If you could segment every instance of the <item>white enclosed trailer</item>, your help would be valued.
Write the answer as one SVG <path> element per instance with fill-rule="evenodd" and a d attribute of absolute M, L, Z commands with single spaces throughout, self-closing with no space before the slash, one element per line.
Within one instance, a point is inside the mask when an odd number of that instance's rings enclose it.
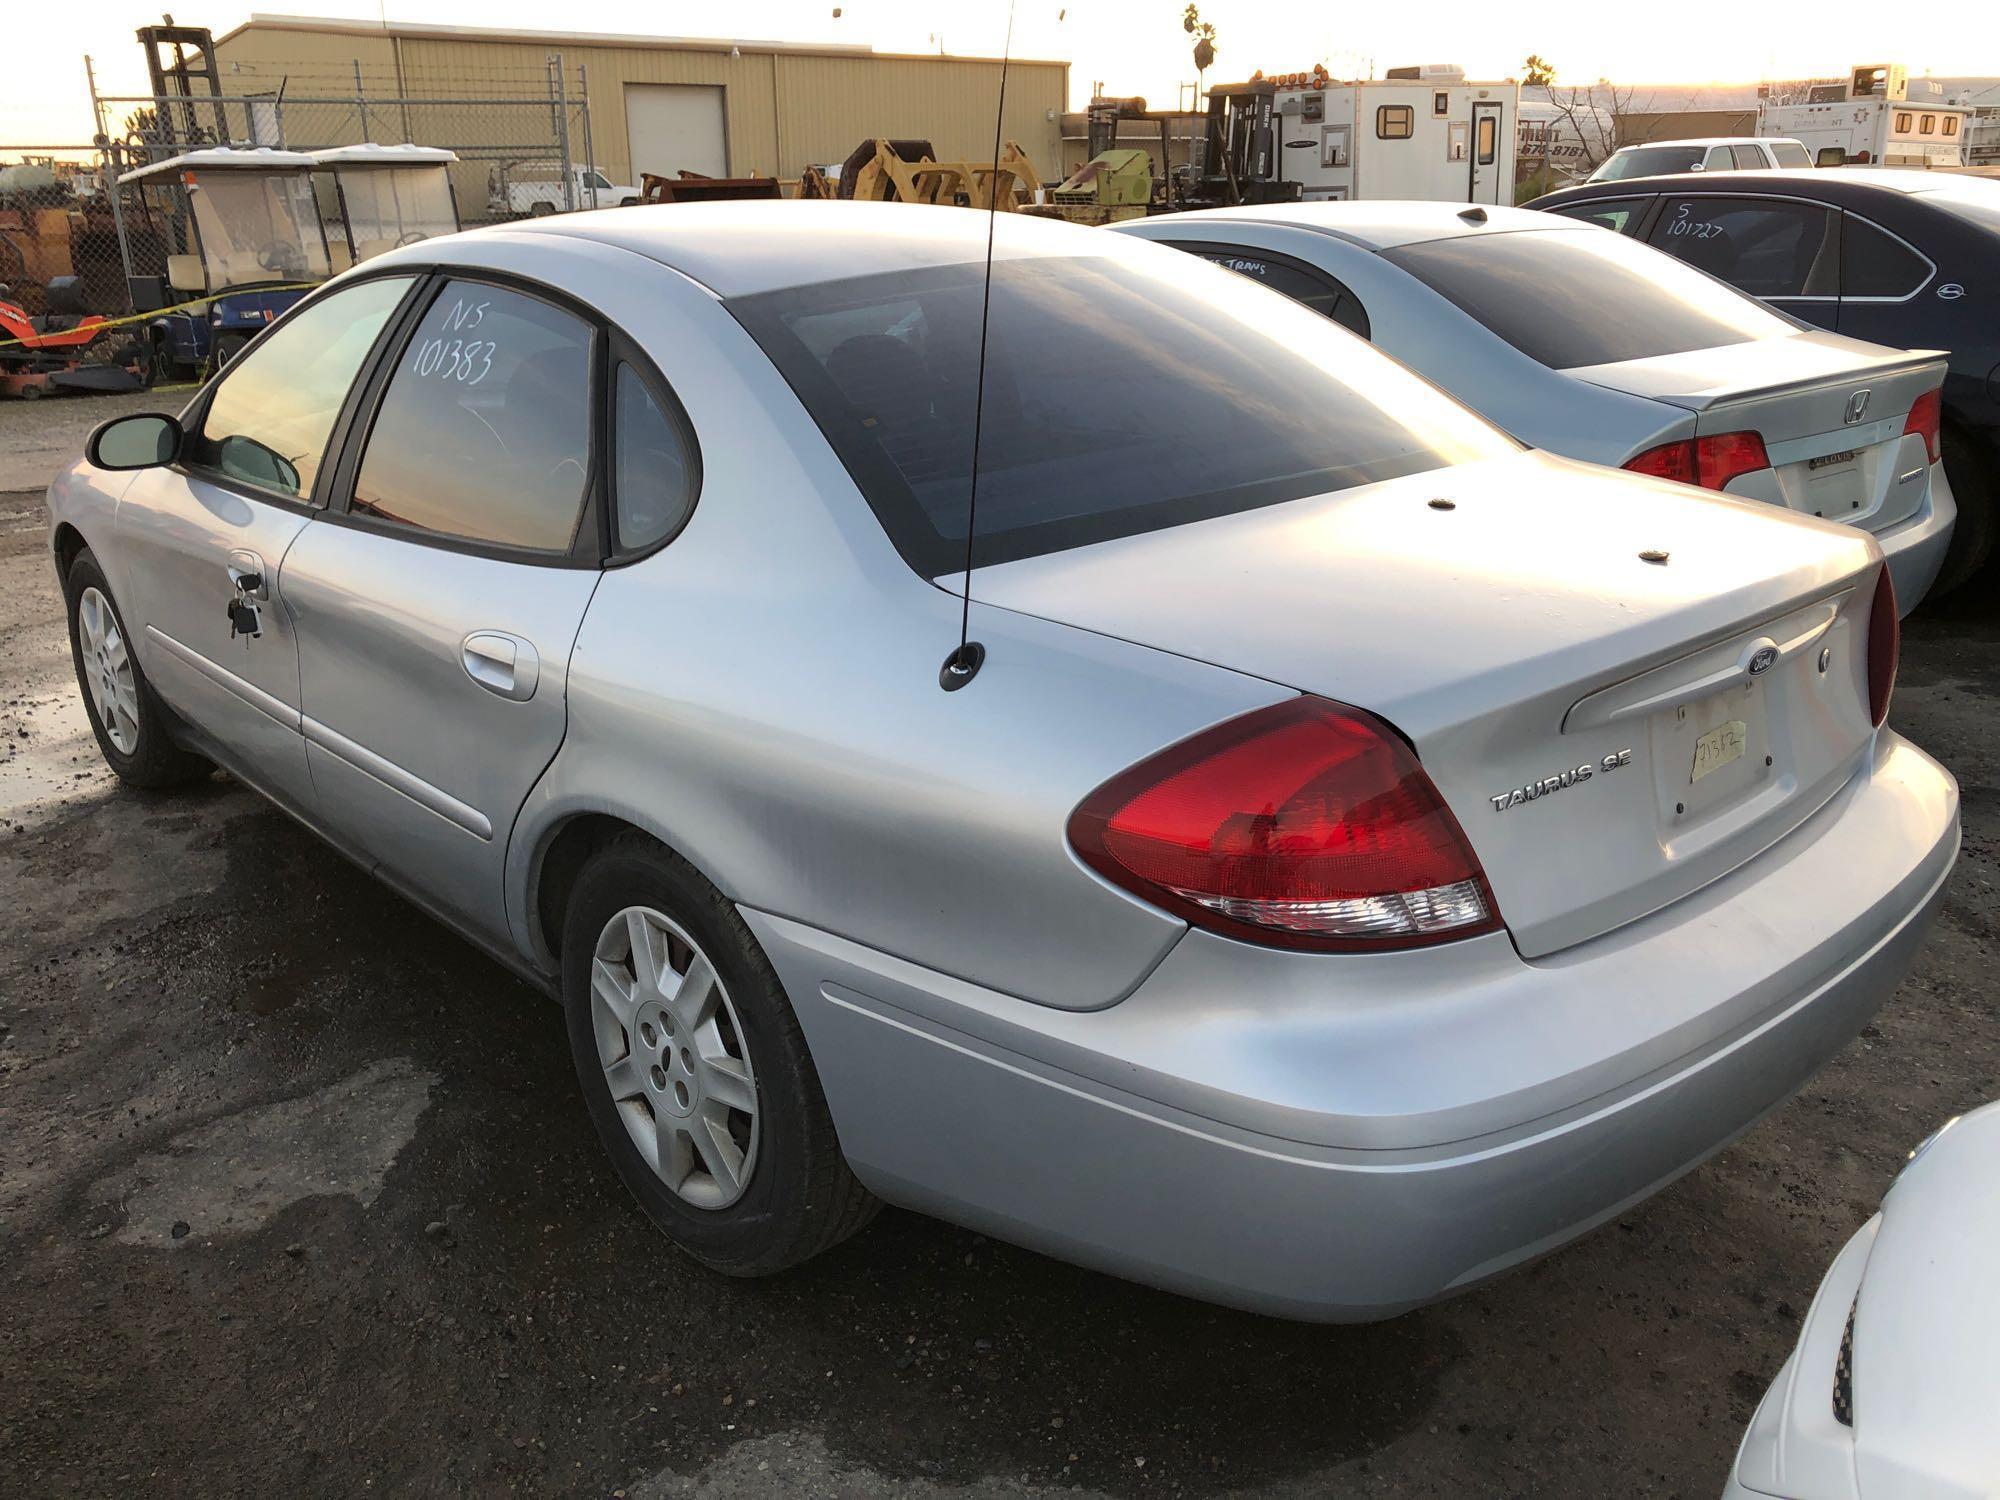
<path fill-rule="evenodd" d="M 1456 65 L 1395 68 L 1382 80 L 1337 82 L 1320 75 L 1281 79 L 1275 102 L 1281 177 L 1302 183 L 1304 201 L 1371 198 L 1512 204 L 1520 98 L 1518 83 L 1468 81 Z"/>

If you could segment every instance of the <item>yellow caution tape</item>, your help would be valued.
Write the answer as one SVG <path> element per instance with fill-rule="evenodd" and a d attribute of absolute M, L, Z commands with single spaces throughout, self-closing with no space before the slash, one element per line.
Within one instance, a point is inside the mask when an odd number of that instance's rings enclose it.
<path fill-rule="evenodd" d="M 230 296 L 246 296 L 269 292 L 312 289 L 322 284 L 318 282 L 265 285 L 213 294 L 171 306 L 103 321 L 92 330 L 93 334 L 136 323 L 149 322 L 157 318 L 202 307 Z M 38 347 L 26 339 L 0 340 L 0 350 L 16 346 Z M 90 345 L 57 346 L 48 352 L 55 353 L 65 350 L 79 352 Z M 37 337 L 58 337 L 62 334 L 77 331 L 72 329 Z"/>

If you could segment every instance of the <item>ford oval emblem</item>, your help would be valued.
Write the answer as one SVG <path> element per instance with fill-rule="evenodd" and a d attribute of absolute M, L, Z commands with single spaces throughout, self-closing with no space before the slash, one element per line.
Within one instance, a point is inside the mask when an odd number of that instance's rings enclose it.
<path fill-rule="evenodd" d="M 1770 645 L 1765 645 L 1758 648 L 1750 658 L 1747 664 L 1747 672 L 1753 676 L 1762 674 L 1774 664 L 1778 656 L 1777 647 Z"/>

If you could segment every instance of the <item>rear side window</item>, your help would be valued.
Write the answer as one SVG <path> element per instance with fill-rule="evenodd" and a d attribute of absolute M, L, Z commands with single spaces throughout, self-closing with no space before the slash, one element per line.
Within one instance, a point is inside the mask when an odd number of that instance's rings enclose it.
<path fill-rule="evenodd" d="M 309 496 L 323 460 L 330 434 L 356 376 L 380 332 L 413 283 L 410 277 L 369 280 L 322 296 L 289 317 L 231 365 L 216 388 L 190 452 L 190 462 L 224 476 L 288 498 Z"/>
<path fill-rule="evenodd" d="M 669 406 L 630 363 L 619 362 L 613 377 L 614 524 L 618 551 L 639 551 L 653 546 L 678 532 L 693 508 L 698 477 L 692 437 L 679 411 Z"/>
<path fill-rule="evenodd" d="M 1359 340 L 1329 337 L 1317 315 L 1187 256 L 1125 256 L 1130 246 L 1061 257 L 1004 259 L 992 268 L 974 562 L 995 564 L 1516 451 L 1516 444 L 1471 412 Z M 910 566 L 934 578 L 964 566 L 983 280 L 976 262 L 807 285 L 726 303 L 792 385 Z"/>
<path fill-rule="evenodd" d="M 1654 357 L 1790 334 L 1796 326 L 1753 301 L 1626 237 L 1564 229 L 1469 235 L 1393 248 L 1382 254 L 1538 362 L 1560 369 Z"/>
<path fill-rule="evenodd" d="M 1603 199 L 1558 207 L 1552 210 L 1566 217 L 1597 225 L 1622 233 L 1629 232 L 1635 220 L 1641 217 L 1649 199 L 1641 198 L 1624 199 Z"/>
<path fill-rule="evenodd" d="M 1876 297 L 1899 299 L 1916 292 L 1928 279 L 1932 269 L 1925 259 L 1899 240 L 1869 222 L 1851 215 L 1843 215 L 1841 261 L 1841 293 L 1845 298 Z"/>
<path fill-rule="evenodd" d="M 1770 142 L 1770 148 L 1777 165 L 1782 168 L 1810 168 L 1813 164 L 1812 158 L 1802 143 L 1781 140 Z"/>
<path fill-rule="evenodd" d="M 1768 164 L 1760 149 L 1754 145 L 1743 144 L 1732 146 L 1730 151 L 1737 169 L 1754 170 L 1764 169 Z"/>
<path fill-rule="evenodd" d="M 1837 291 L 1832 211 L 1819 205 L 1783 198 L 1717 197 L 1668 198 L 1648 237 L 1652 244 L 1756 297 L 1831 296 Z"/>
<path fill-rule="evenodd" d="M 1344 326 L 1362 338 L 1369 337 L 1370 325 L 1360 302 L 1345 285 L 1325 273 L 1296 264 L 1287 258 L 1262 255 L 1235 247 L 1215 244 L 1201 245 L 1184 243 L 1179 246 L 1213 263 L 1257 281 Z"/>
<path fill-rule="evenodd" d="M 574 539 L 585 496 L 591 456 L 590 390 L 591 327 L 574 315 L 526 294 L 478 282 L 447 282 L 403 350 L 385 392 L 361 461 L 350 509 L 418 531 L 511 548 L 566 553 Z"/>

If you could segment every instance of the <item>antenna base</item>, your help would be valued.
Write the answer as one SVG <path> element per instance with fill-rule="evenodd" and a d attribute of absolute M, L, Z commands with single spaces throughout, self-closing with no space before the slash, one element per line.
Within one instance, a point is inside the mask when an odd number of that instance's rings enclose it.
<path fill-rule="evenodd" d="M 984 646 L 978 642 L 966 642 L 947 656 L 939 672 L 939 686 L 947 692 L 955 691 L 972 681 L 983 663 L 986 653 Z"/>

